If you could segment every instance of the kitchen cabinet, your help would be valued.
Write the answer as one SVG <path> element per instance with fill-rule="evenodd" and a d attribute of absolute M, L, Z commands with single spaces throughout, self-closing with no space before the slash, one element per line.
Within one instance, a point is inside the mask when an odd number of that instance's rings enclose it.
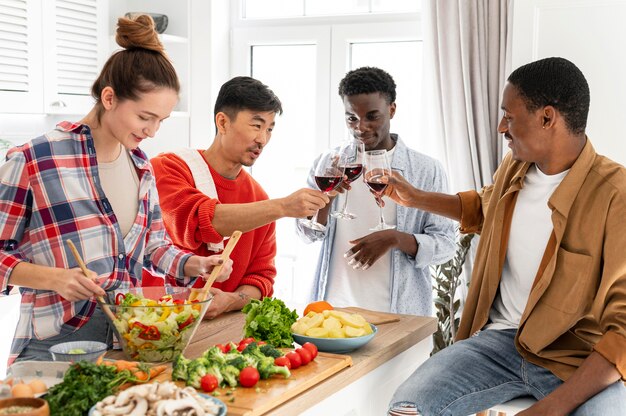
<path fill-rule="evenodd" d="M 109 0 L 0 0 L 0 113 L 43 114 L 83 114 L 93 103 L 90 93 L 91 86 L 107 57 L 108 47 L 106 26 Z"/>
<path fill-rule="evenodd" d="M 141 148 L 151 158 L 159 153 L 189 146 L 190 104 L 190 60 L 190 28 L 191 0 L 180 0 L 176 1 L 164 0 L 117 0 L 109 2 L 109 31 L 110 35 L 109 48 L 109 55 L 120 48 L 115 41 L 115 36 L 118 18 L 129 12 L 164 14 L 168 17 L 168 24 L 166 30 L 160 35 L 160 39 L 178 75 L 181 87 L 179 101 L 170 117 L 164 121 L 155 137 L 142 143 Z"/>

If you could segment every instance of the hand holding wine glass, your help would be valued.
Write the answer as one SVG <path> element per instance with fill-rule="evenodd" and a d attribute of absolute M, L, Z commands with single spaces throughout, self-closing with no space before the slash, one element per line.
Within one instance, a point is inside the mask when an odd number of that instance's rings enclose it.
<path fill-rule="evenodd" d="M 386 150 L 373 150 L 365 153 L 365 170 L 364 179 L 367 185 L 379 200 L 381 198 L 387 186 L 387 182 L 382 180 L 385 177 L 392 175 L 392 173 L 388 159 Z M 386 224 L 383 214 L 383 207 L 379 204 L 380 215 L 378 225 L 370 230 L 376 231 L 395 228 L 395 226 Z"/>
<path fill-rule="evenodd" d="M 350 138 L 341 145 L 340 151 L 345 161 L 344 170 L 345 178 L 343 182 L 349 184 L 361 176 L 363 168 L 363 160 L 365 151 L 363 142 L 355 138 Z M 357 216 L 347 211 L 348 194 L 346 194 L 341 211 L 330 213 L 334 218 L 353 219 Z"/>
<path fill-rule="evenodd" d="M 344 178 L 344 169 L 345 163 L 341 152 L 336 149 L 329 149 L 322 154 L 318 160 L 315 169 L 314 175 L 316 184 L 321 191 L 327 194 L 339 186 Z M 317 222 L 317 213 L 311 220 L 306 220 L 302 221 L 302 225 L 308 228 L 318 231 L 324 231 L 326 227 Z"/>

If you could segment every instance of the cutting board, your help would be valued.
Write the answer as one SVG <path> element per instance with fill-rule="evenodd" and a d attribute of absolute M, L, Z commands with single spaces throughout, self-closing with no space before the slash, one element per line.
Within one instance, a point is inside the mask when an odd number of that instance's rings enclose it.
<path fill-rule="evenodd" d="M 291 376 L 287 379 L 277 376 L 267 380 L 260 380 L 255 387 L 251 388 L 238 387 L 234 389 L 228 388 L 220 388 L 216 390 L 215 397 L 225 403 L 228 409 L 228 416 L 255 416 L 264 414 L 283 403 L 343 369 L 352 365 L 352 360 L 350 356 L 320 352 L 316 358 L 307 365 L 291 371 Z M 157 381 L 171 380 L 171 368 L 154 379 Z"/>
<path fill-rule="evenodd" d="M 347 307 L 343 308 L 336 308 L 337 310 L 341 310 L 350 313 L 357 313 L 363 316 L 367 322 L 372 324 L 377 325 L 394 322 L 398 322 L 400 319 L 398 315 L 394 314 L 387 313 L 368 310 L 357 307 Z"/>

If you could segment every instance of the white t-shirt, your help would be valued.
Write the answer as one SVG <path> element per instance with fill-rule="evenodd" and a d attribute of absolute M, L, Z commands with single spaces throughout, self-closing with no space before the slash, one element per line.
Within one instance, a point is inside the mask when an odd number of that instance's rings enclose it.
<path fill-rule="evenodd" d="M 528 297 L 547 244 L 553 229 L 551 218 L 552 212 L 547 203 L 554 191 L 569 171 L 565 171 L 554 175 L 547 175 L 542 172 L 534 164 L 529 168 L 524 180 L 524 184 L 517 197 L 512 218 L 508 246 L 498 293 L 495 299 L 490 312 L 490 322 L 485 329 L 494 329 L 517 328 L 527 303 Z"/>
<path fill-rule="evenodd" d="M 328 286 L 325 299 L 334 306 L 340 307 L 355 306 L 377 311 L 390 312 L 391 264 L 391 249 L 382 256 L 367 270 L 355 269 L 347 263 L 351 258 L 345 258 L 344 254 L 354 246 L 348 242 L 375 232 L 370 230 L 378 224 L 379 214 L 379 208 L 372 194 L 361 176 L 351 184 L 352 189 L 348 193 L 348 211 L 358 216 L 353 220 L 337 219 L 337 223 L 329 268 Z M 396 225 L 396 203 L 385 197 L 385 206 L 382 211 L 386 223 L 390 225 Z M 338 210 L 343 206 L 343 194 L 337 202 Z M 391 162 L 395 147 L 386 155 Z"/>
<path fill-rule="evenodd" d="M 102 187 L 117 219 L 121 230 L 122 236 L 125 236 L 133 225 L 138 213 L 139 192 L 139 179 L 129 152 L 123 149 L 117 159 L 112 162 L 104 163 L 98 162 L 99 175 Z"/>

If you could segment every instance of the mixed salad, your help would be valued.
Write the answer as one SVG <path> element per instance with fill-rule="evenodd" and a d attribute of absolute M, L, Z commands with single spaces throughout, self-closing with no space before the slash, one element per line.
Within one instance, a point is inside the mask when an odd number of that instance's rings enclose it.
<path fill-rule="evenodd" d="M 117 294 L 114 325 L 124 349 L 131 359 L 150 362 L 159 362 L 170 361 L 183 351 L 192 335 L 195 324 L 200 316 L 203 305 L 198 302 L 179 299 L 175 299 L 170 295 L 164 295 L 158 300 L 147 299 L 132 293 Z"/>

